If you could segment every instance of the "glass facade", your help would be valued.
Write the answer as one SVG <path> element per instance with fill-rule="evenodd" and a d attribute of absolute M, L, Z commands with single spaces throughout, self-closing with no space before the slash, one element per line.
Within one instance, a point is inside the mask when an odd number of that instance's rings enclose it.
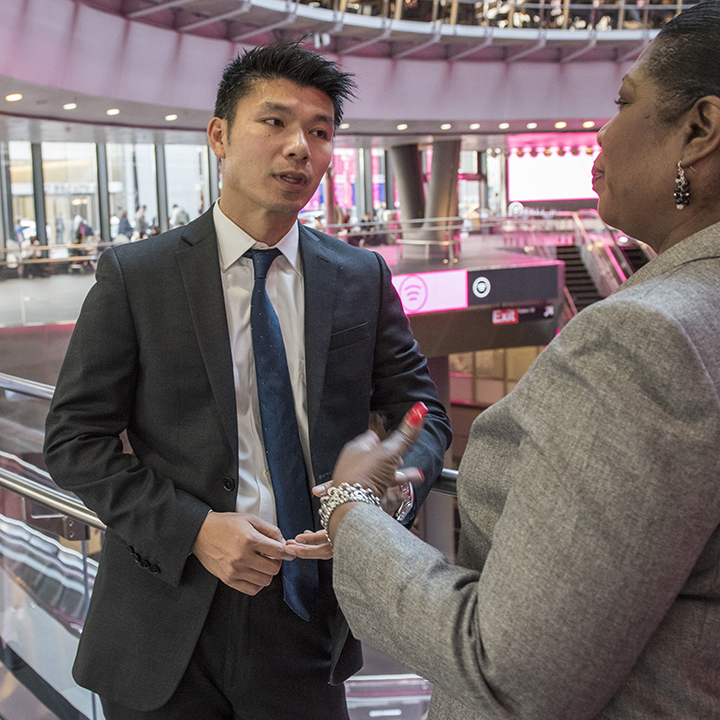
<path fill-rule="evenodd" d="M 142 204 L 146 206 L 145 218 L 149 222 L 158 215 L 156 186 L 157 182 L 155 148 L 154 144 L 107 144 L 108 185 L 111 239 L 116 239 L 119 233 L 130 239 L 136 228 L 136 213 Z M 128 228 L 123 219 L 130 223 Z"/>
<path fill-rule="evenodd" d="M 67 257 L 67 249 L 52 246 L 73 244 L 89 235 L 97 242 L 111 242 L 138 239 L 138 210 L 143 206 L 147 234 L 192 221 L 208 209 L 216 198 L 222 185 L 220 166 L 207 145 L 191 144 L 111 143 L 107 144 L 44 142 L 40 145 L 14 141 L 0 144 L 7 176 L 0 247 L 19 248 L 17 234 L 21 243 L 36 234 L 36 194 L 41 186 L 50 259 Z M 393 218 L 400 213 L 397 184 L 388 163 L 388 150 L 383 148 L 335 147 L 333 156 L 333 183 L 323 181 L 300 216 L 300 220 L 316 227 L 325 227 L 326 197 L 331 186 L 334 193 L 336 219 L 355 226 L 368 211 L 376 218 L 387 219 L 386 210 L 393 210 Z M 459 214 L 464 216 L 480 207 L 488 208 L 490 213 L 502 213 L 507 204 L 505 185 L 505 154 L 500 151 L 473 151 L 461 151 L 458 179 Z M 432 145 L 421 146 L 423 190 L 427 197 L 433 152 Z M 33 168 L 39 168 L 37 159 L 41 157 L 42 185 L 33 176 Z"/>
<path fill-rule="evenodd" d="M 65 244 L 94 235 L 99 229 L 99 208 L 96 146 L 92 143 L 68 143 L 46 142 L 42 144 L 43 187 L 45 196 L 45 206 L 48 244 Z"/>
<path fill-rule="evenodd" d="M 170 211 L 170 225 L 178 225 L 177 217 L 186 222 L 196 218 L 209 208 L 209 166 L 208 161 L 209 147 L 200 145 L 166 145 L 165 150 L 167 181 L 167 204 Z"/>
<path fill-rule="evenodd" d="M 16 141 L 10 141 L 8 145 L 9 166 L 11 199 L 11 222 L 13 235 L 8 239 L 7 248 L 13 247 L 14 243 L 18 244 L 35 234 L 35 216 L 31 146 L 30 142 Z"/>

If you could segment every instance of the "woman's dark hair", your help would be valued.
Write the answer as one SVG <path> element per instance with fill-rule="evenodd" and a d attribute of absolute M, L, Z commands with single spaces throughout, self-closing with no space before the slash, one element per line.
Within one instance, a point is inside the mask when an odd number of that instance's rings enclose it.
<path fill-rule="evenodd" d="M 666 122 L 674 122 L 700 98 L 710 95 L 720 96 L 720 0 L 706 0 L 685 10 L 669 22 L 653 42 L 653 49 L 647 64 L 648 72 L 660 89 L 664 106 L 660 117 Z"/>
<path fill-rule="evenodd" d="M 335 126 L 339 125 L 342 120 L 344 101 L 353 96 L 356 87 L 352 74 L 341 71 L 337 64 L 314 52 L 301 48 L 299 42 L 281 42 L 253 48 L 236 58 L 225 68 L 218 90 L 214 114 L 221 119 L 227 119 L 229 129 L 234 119 L 238 101 L 251 92 L 256 83 L 263 80 L 284 79 L 301 86 L 314 88 L 326 94 L 333 103 Z"/>

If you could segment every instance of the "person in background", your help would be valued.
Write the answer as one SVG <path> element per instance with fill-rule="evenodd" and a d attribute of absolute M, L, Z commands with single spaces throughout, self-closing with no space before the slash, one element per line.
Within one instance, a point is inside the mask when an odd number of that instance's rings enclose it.
<path fill-rule="evenodd" d="M 123 211 L 120 217 L 118 227 L 118 235 L 124 235 L 128 240 L 132 236 L 133 230 L 129 220 L 127 211 Z"/>
<path fill-rule="evenodd" d="M 24 232 L 24 228 L 22 224 L 22 218 L 17 217 L 15 221 L 14 231 L 15 239 L 18 247 L 21 247 L 25 239 Z"/>
<path fill-rule="evenodd" d="M 515 389 L 474 421 L 457 483 L 460 535 L 456 567 L 368 503 L 394 480 L 395 464 L 419 432 L 420 417 L 383 446 L 368 435 L 353 443 L 337 462 L 332 488 L 315 488 L 334 548 L 334 586 L 352 631 L 433 683 L 431 720 L 658 720 L 708 720 L 720 717 L 720 117 L 720 1 L 710 0 L 686 9 L 659 33 L 624 77 L 617 101 L 618 113 L 597 135 L 602 150 L 592 172 L 602 220 L 649 245 L 660 255 L 632 276 L 614 295 L 580 312 L 541 354 Z"/>
<path fill-rule="evenodd" d="M 170 220 L 170 224 L 171 228 L 177 227 L 188 224 L 189 220 L 189 216 L 186 210 L 182 207 L 176 204 L 172 208 Z"/>
<path fill-rule="evenodd" d="M 141 238 L 146 237 L 149 227 L 145 215 L 147 209 L 145 205 L 141 205 L 135 213 L 135 223 L 134 230 L 138 237 Z"/>
<path fill-rule="evenodd" d="M 62 218 L 59 214 L 55 219 L 56 233 L 56 243 L 61 245 L 64 241 L 64 237 L 65 225 Z"/>
<path fill-rule="evenodd" d="M 198 220 L 146 241 L 106 249 L 72 337 L 47 419 L 45 457 L 50 474 L 62 486 L 78 494 L 107 526 L 99 569 L 74 668 L 76 681 L 99 694 L 107 720 L 343 720 L 348 718 L 342 682 L 362 666 L 359 644 L 349 633 L 332 591 L 331 547 L 321 528 L 310 486 L 329 478 L 340 450 L 378 414 L 389 431 L 416 401 L 430 407 L 424 433 L 406 460 L 424 470 L 428 482 L 393 497 L 384 507 L 398 521 L 410 523 L 441 468 L 450 437 L 449 423 L 382 258 L 298 224 L 298 213 L 310 201 L 330 162 L 335 131 L 354 82 L 332 62 L 291 42 L 251 49 L 225 68 L 208 134 L 210 147 L 222 161 L 223 185 L 220 200 Z M 124 455 L 120 434 L 126 430 L 133 453 Z"/>

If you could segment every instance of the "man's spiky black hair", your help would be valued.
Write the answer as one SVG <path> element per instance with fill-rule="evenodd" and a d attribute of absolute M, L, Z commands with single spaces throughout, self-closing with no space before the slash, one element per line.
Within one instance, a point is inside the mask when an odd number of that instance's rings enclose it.
<path fill-rule="evenodd" d="M 326 94 L 332 102 L 334 109 L 334 120 L 336 128 L 342 121 L 344 101 L 353 96 L 356 86 L 352 74 L 341 71 L 337 64 L 312 51 L 302 48 L 298 42 L 280 42 L 269 45 L 252 48 L 236 58 L 225 68 L 218 90 L 215 107 L 215 117 L 228 120 L 228 127 L 232 126 L 238 101 L 252 91 L 256 83 L 263 80 L 282 79 L 288 80 L 302 87 L 312 87 Z"/>

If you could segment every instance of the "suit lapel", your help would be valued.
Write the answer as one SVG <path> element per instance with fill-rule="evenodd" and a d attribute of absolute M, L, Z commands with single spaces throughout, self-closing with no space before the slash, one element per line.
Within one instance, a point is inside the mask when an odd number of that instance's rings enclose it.
<path fill-rule="evenodd" d="M 188 233 L 182 237 L 188 246 L 179 251 L 176 256 L 185 289 L 193 325 L 215 400 L 219 409 L 221 420 L 236 458 L 238 453 L 237 421 L 232 357 L 229 339 L 217 244 L 211 209 L 195 222 L 188 225 Z"/>
<path fill-rule="evenodd" d="M 332 325 L 332 319 L 336 288 L 337 260 L 327 245 L 301 225 L 299 234 L 300 250 L 303 267 L 305 302 L 305 344 L 308 420 L 311 439 L 320 406 Z"/>

